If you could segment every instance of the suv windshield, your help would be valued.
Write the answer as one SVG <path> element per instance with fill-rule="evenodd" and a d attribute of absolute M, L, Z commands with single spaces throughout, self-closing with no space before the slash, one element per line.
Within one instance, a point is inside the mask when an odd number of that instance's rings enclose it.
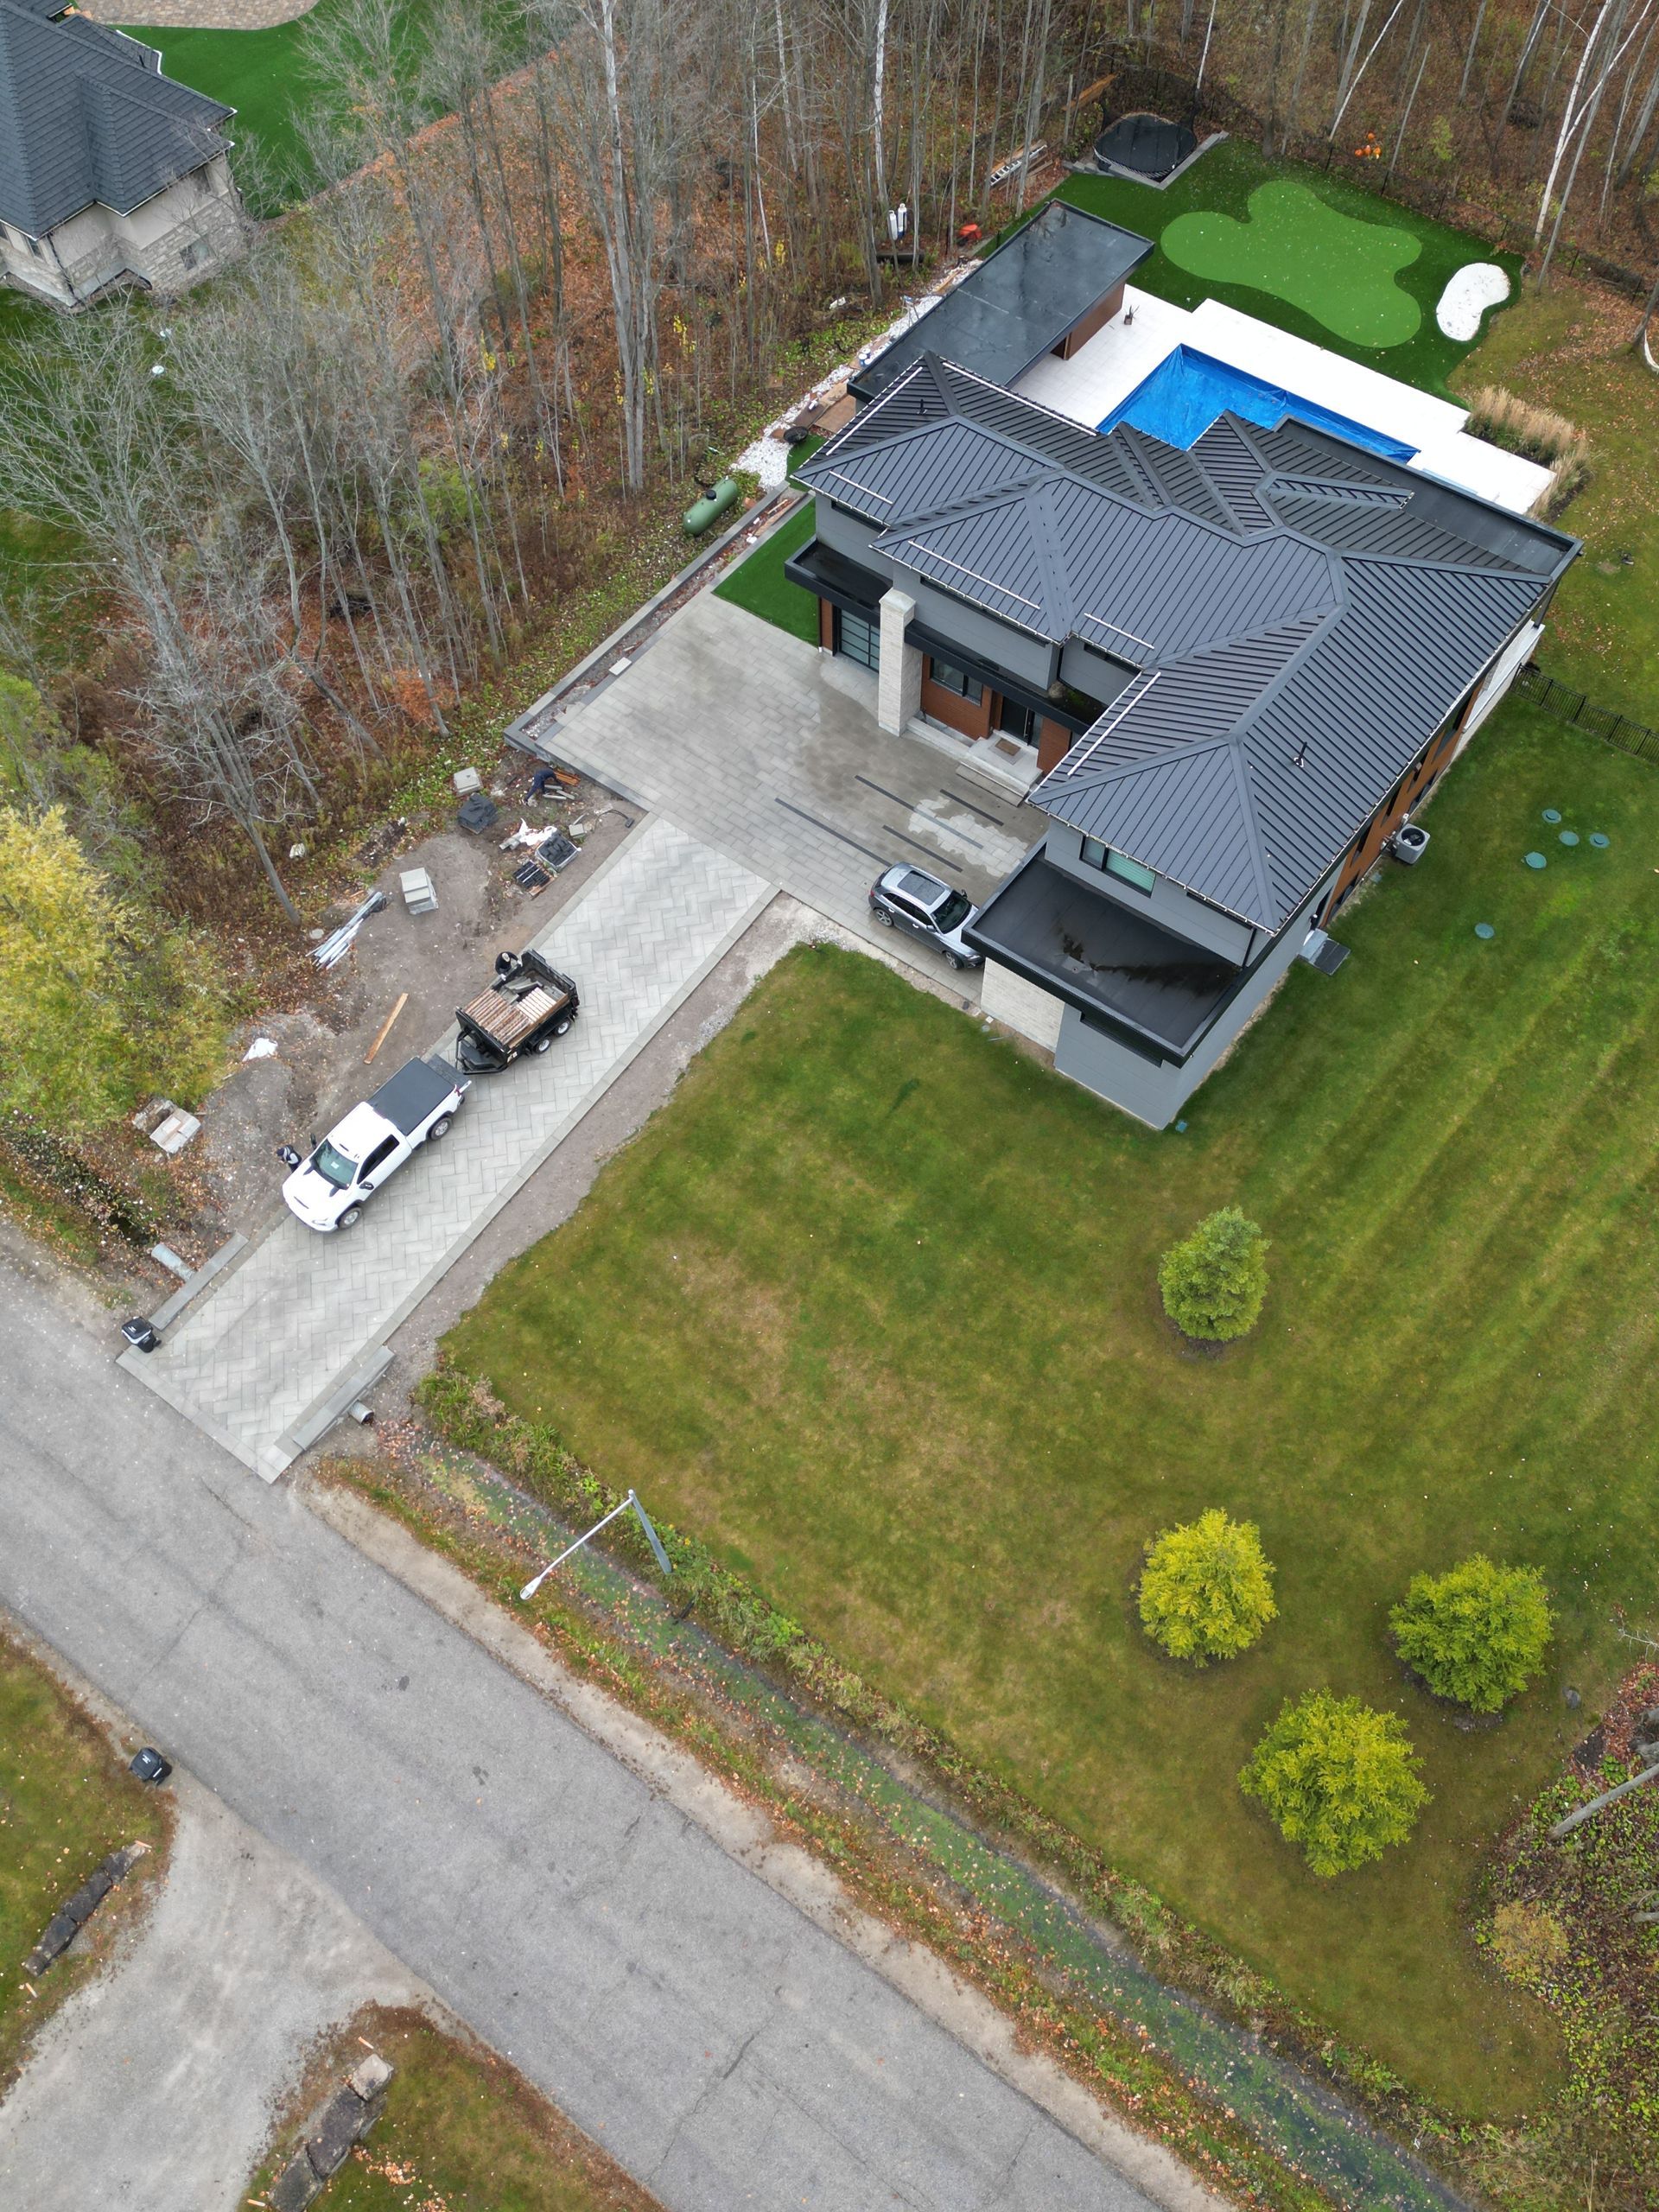
<path fill-rule="evenodd" d="M 327 1181 L 339 1190 L 351 1186 L 357 1173 L 357 1165 L 326 1141 L 316 1148 L 310 1164 Z"/>
<path fill-rule="evenodd" d="M 958 928 L 972 911 L 970 900 L 960 891 L 957 889 L 935 910 L 931 918 L 934 928 L 942 934 L 948 934 Z"/>

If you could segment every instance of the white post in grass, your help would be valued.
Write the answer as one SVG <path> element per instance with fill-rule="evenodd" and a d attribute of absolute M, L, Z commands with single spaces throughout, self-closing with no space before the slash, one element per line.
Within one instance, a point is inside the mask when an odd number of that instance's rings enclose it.
<path fill-rule="evenodd" d="M 522 1602 L 531 1599 L 549 1575 L 616 1518 L 632 1509 L 637 1516 L 658 1566 L 665 1575 L 672 1573 L 671 1564 L 654 1528 L 632 1488 L 623 1501 L 541 1569 L 519 1592 Z"/>

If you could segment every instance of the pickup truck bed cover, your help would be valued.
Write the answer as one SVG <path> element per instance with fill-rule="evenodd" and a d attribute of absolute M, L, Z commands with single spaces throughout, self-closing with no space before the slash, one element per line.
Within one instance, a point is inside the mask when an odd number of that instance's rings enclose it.
<path fill-rule="evenodd" d="M 442 1061 L 417 1058 L 410 1060 L 376 1090 L 366 1103 L 404 1135 L 410 1135 L 457 1087 L 456 1071 Z"/>

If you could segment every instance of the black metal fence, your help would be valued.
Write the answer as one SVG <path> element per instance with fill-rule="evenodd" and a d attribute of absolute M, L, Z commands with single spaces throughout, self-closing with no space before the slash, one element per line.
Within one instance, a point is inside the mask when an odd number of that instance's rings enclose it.
<path fill-rule="evenodd" d="M 1573 725 L 1633 756 L 1659 765 L 1659 731 L 1606 709 L 1592 705 L 1586 696 L 1551 677 L 1531 663 L 1521 670 L 1515 688 L 1517 694 L 1554 717 Z"/>

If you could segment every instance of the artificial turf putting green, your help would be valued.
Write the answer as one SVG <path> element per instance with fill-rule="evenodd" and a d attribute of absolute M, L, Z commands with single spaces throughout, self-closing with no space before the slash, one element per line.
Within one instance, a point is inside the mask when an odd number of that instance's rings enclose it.
<path fill-rule="evenodd" d="M 1205 280 L 1250 285 L 1309 314 L 1329 332 L 1356 345 L 1393 348 L 1410 339 L 1421 325 L 1422 308 L 1395 281 L 1396 274 L 1420 257 L 1421 242 L 1406 232 L 1362 220 L 1333 207 L 1299 180 L 1281 179 L 1259 187 L 1249 195 L 1244 220 L 1215 211 L 1192 212 L 1179 218 L 1162 232 L 1161 250 L 1176 266 Z"/>
<path fill-rule="evenodd" d="M 1132 278 L 1133 284 L 1190 310 L 1209 296 L 1426 390 L 1446 396 L 1447 380 L 1471 346 L 1446 337 L 1439 328 L 1434 314 L 1447 281 L 1460 268 L 1474 261 L 1497 262 L 1516 283 L 1521 264 L 1516 256 L 1495 253 L 1486 243 L 1368 193 L 1340 173 L 1274 162 L 1244 142 L 1230 138 L 1213 147 L 1165 190 L 1122 178 L 1069 175 L 1058 196 L 1153 239 L 1160 246 Z M 1230 236 L 1235 248 L 1249 235 L 1253 198 L 1262 188 L 1292 181 L 1331 212 L 1389 236 L 1415 238 L 1420 252 L 1394 272 L 1394 286 L 1416 303 L 1420 321 L 1405 337 L 1353 336 L 1308 309 L 1307 287 L 1293 270 L 1294 295 L 1280 291 L 1283 264 L 1262 260 L 1260 245 L 1248 247 L 1248 266 L 1199 276 L 1164 250 L 1160 241 L 1192 215 L 1234 218 L 1238 231 L 1226 235 L 1210 227 L 1199 236 Z M 1307 251 L 1327 254 L 1344 234 L 1308 223 Z M 1274 282 L 1265 288 L 1261 278 L 1269 272 Z"/>
<path fill-rule="evenodd" d="M 1511 703 L 1435 796 L 1427 861 L 1389 873 L 1339 926 L 1355 955 L 1334 981 L 1302 966 L 1187 1110 L 1187 1132 L 1148 1133 L 870 961 L 827 948 L 797 952 L 766 981 L 565 1227 L 503 1273 L 448 1343 L 517 1413 L 553 1421 L 583 1461 L 719 1551 L 832 1648 L 1212 1931 L 1358 2047 L 1470 2116 L 1533 2111 L 1560 2086 L 1553 2026 L 1496 1976 L 1465 1928 L 1483 1852 L 1586 1727 L 1626 1653 L 1610 1624 L 1651 1618 L 1650 1445 L 1659 1418 L 1652 1132 L 1659 1116 L 1659 772 Z M 1237 1791 L 1236 1771 L 1284 1697 L 1324 1684 L 1403 1714 L 1433 1796 L 1414 1840 L 1373 1868 L 1321 1882 Z M 1544 1677 L 1494 1729 L 1465 1734 L 1402 1677 L 1385 1642 L 1386 1611 L 1418 1568 L 1441 1569 L 1477 1549 L 1543 1567 L 1561 1618 Z M 1212 1504 L 1258 1522 L 1278 1574 L 1279 1618 L 1254 1653 L 1198 1673 L 1160 1659 L 1135 1622 L 1133 1581 L 1147 1539 Z M 1182 1358 L 1162 1323 L 1154 1282 L 1157 1255 L 1205 1211 L 1236 1200 L 1271 1236 L 1272 1293 L 1258 1334 L 1221 1362 Z M 1544 807 L 1612 843 L 1561 848 Z"/>

